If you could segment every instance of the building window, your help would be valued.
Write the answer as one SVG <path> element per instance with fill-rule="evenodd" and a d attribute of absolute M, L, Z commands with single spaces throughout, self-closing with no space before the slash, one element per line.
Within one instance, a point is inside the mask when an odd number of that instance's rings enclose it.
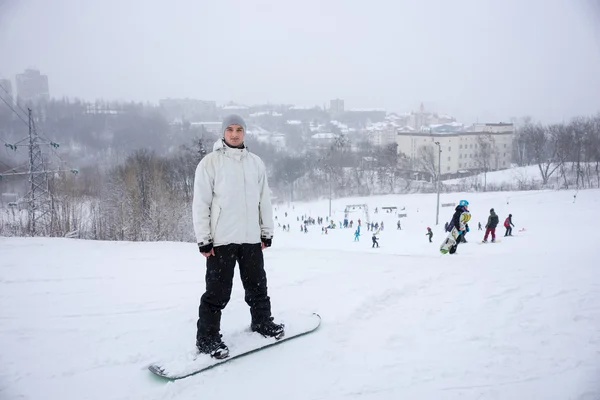
<path fill-rule="evenodd" d="M 451 157 L 448 157 L 448 161 L 451 161 Z"/>
<path fill-rule="evenodd" d="M 461 143 L 459 146 L 459 149 L 462 149 L 463 147 L 463 146 Z"/>
<path fill-rule="evenodd" d="M 462 168 L 462 163 L 459 163 L 459 168 Z"/>
<path fill-rule="evenodd" d="M 504 148 L 507 148 L 507 144 L 504 144 Z"/>
<path fill-rule="evenodd" d="M 506 153 L 504 153 L 504 157 L 506 157 Z"/>
<path fill-rule="evenodd" d="M 450 166 L 448 166 L 447 169 L 447 171 L 450 171 Z"/>
<path fill-rule="evenodd" d="M 463 157 L 463 156 L 461 153 L 459 156 L 459 159 L 462 159 Z"/>
<path fill-rule="evenodd" d="M 451 151 L 451 147 L 448 147 L 448 151 Z"/>

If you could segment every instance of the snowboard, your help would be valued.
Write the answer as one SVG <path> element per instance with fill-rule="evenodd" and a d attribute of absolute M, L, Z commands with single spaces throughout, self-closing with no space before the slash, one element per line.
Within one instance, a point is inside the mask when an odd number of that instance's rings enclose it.
<path fill-rule="evenodd" d="M 229 356 L 223 359 L 216 359 L 204 354 L 199 354 L 197 350 L 169 359 L 159 361 L 148 366 L 149 370 L 155 375 L 168 380 L 176 380 L 195 375 L 223 364 L 245 356 L 311 333 L 318 329 L 321 323 L 321 316 L 315 313 L 309 315 L 296 315 L 291 320 L 283 321 L 285 328 L 285 334 L 281 339 L 267 338 L 258 333 L 251 331 L 249 327 L 245 330 L 229 333 L 223 333 L 223 340 L 229 349 Z"/>
<path fill-rule="evenodd" d="M 454 245 L 456 244 L 458 236 L 458 231 L 454 226 L 440 247 L 440 252 L 443 254 L 447 254 Z"/>

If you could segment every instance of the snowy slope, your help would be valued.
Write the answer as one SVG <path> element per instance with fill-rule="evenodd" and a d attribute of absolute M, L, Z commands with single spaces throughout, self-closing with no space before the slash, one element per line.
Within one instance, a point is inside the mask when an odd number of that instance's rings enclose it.
<path fill-rule="evenodd" d="M 487 184 L 496 185 L 505 185 L 509 187 L 516 184 L 517 181 L 536 182 L 541 182 L 541 177 L 539 168 L 536 164 L 529 166 L 517 167 L 496 171 L 488 172 L 485 177 Z M 484 179 L 484 173 L 466 177 L 447 180 L 442 182 L 446 185 L 458 185 L 466 183 L 473 183 L 478 182 L 483 185 Z"/>
<path fill-rule="evenodd" d="M 342 219 L 344 205 L 367 202 L 372 210 L 377 206 L 405 206 L 402 231 L 395 230 L 396 216 L 383 213 L 370 215 L 387 224 L 380 236 L 381 249 L 371 249 L 370 235 L 364 230 L 360 243 L 353 242 L 353 230 L 332 230 L 325 236 L 316 226 L 301 234 L 296 215 L 327 216 L 328 202 L 295 205 L 295 210 L 279 205 L 277 222 L 290 221 L 291 233 L 277 231 L 273 247 L 265 252 L 273 311 L 278 320 L 300 312 L 318 311 L 324 319 L 321 328 L 314 334 L 232 362 L 197 376 L 168 384 L 153 378 L 144 367 L 162 355 L 185 351 L 193 347 L 198 300 L 202 293 L 204 264 L 195 244 L 169 243 L 117 243 L 64 239 L 0 238 L 0 399 L 283 399 L 600 399 L 600 275 L 596 258 L 595 220 L 600 203 L 600 190 L 580 191 L 574 204 L 572 192 L 522 192 L 442 195 L 442 202 L 456 202 L 464 196 L 471 202 L 473 217 L 469 243 L 460 246 L 456 256 L 442 256 L 437 252 L 444 233 L 435 223 L 435 195 L 386 196 L 334 201 L 335 220 Z M 495 244 L 478 245 L 482 233 L 476 230 L 477 221 L 485 222 L 489 208 L 494 207 L 502 219 L 510 212 L 514 217 L 516 236 Z M 223 330 L 239 329 L 250 321 L 237 273 L 232 299 L 223 316 Z M 440 225 L 450 218 L 453 209 L 442 208 Z M 434 228 L 434 244 L 429 244 L 425 235 L 427 226 Z"/>

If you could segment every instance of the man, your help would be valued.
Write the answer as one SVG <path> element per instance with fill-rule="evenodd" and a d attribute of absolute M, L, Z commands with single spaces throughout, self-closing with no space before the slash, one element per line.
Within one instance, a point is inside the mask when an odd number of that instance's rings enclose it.
<path fill-rule="evenodd" d="M 449 254 L 453 254 L 457 251 L 458 244 L 462 242 L 463 237 L 464 233 L 469 231 L 468 222 L 471 216 L 468 210 L 469 204 L 467 200 L 460 200 L 459 205 L 455 208 L 455 212 L 449 225 L 449 229 L 456 228 L 458 235 L 456 238 L 456 242 L 449 250 Z"/>
<path fill-rule="evenodd" d="M 490 210 L 490 215 L 487 222 L 485 235 L 483 241 L 483 243 L 487 243 L 487 239 L 489 234 L 491 233 L 492 240 L 490 241 L 495 242 L 495 231 L 497 226 L 499 222 L 499 218 L 495 212 L 493 208 L 491 209 Z"/>
<path fill-rule="evenodd" d="M 216 142 L 212 153 L 207 154 L 198 164 L 195 176 L 193 206 L 193 224 L 200 252 L 206 259 L 206 290 L 200 300 L 196 345 L 199 352 L 221 359 L 229 356 L 229 350 L 221 339 L 220 326 L 222 311 L 230 300 L 235 264 L 239 264 L 240 274 L 245 293 L 245 301 L 250 306 L 251 320 L 251 329 L 267 337 L 282 338 L 285 326 L 272 322 L 270 298 L 267 293 L 267 281 L 262 250 L 271 246 L 274 227 L 266 167 L 258 156 L 248 151 L 244 144 L 246 124 L 239 115 L 228 115 L 222 123 L 223 137 Z"/>
<path fill-rule="evenodd" d="M 510 215 L 505 219 L 504 224 L 506 231 L 504 236 L 512 236 L 512 227 L 514 227 L 514 225 L 512 221 L 512 214 L 508 214 Z"/>

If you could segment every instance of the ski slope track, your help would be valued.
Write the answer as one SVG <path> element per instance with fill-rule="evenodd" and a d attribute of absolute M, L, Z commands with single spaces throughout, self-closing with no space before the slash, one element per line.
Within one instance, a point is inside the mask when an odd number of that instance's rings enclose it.
<path fill-rule="evenodd" d="M 277 205 L 273 247 L 265 251 L 269 290 L 276 321 L 298 313 L 318 313 L 322 318 L 320 329 L 309 335 L 251 354 L 182 380 L 167 382 L 154 378 L 147 368 L 153 361 L 193 350 L 199 299 L 204 289 L 204 261 L 194 243 L 157 242 L 153 243 L 111 242 L 56 238 L 0 238 L 0 399 L 38 400 L 213 399 L 522 399 L 591 400 L 600 398 L 600 265 L 596 251 L 600 190 L 583 190 L 573 197 L 574 191 L 557 191 L 442 194 L 441 204 L 469 199 L 472 216 L 468 243 L 460 245 L 456 255 L 440 255 L 439 247 L 444 238 L 443 224 L 451 218 L 453 207 L 440 208 L 440 225 L 435 225 L 436 194 L 381 196 L 333 200 L 334 220 L 340 223 L 346 204 L 369 204 L 370 218 L 386 225 L 379 235 L 380 248 L 371 249 L 371 233 L 362 227 L 360 241 L 354 242 L 354 229 L 331 229 L 326 236 L 318 226 L 308 226 L 308 233 L 301 232 L 297 216 L 327 217 L 328 201 Z M 223 315 L 222 330 L 238 331 L 249 326 L 249 312 L 237 270 L 232 297 Z M 494 207 L 502 222 L 512 212 L 515 237 L 503 237 L 503 227 L 496 229 L 502 243 L 477 245 L 485 232 L 476 230 L 478 221 L 485 225 L 490 207 Z M 397 215 L 380 211 L 383 206 L 403 207 L 402 230 L 396 230 Z M 348 219 L 365 221 L 366 216 L 357 209 Z M 434 231 L 433 244 L 425 236 L 427 225 Z M 285 233 L 277 224 L 290 223 L 291 231 Z"/>

